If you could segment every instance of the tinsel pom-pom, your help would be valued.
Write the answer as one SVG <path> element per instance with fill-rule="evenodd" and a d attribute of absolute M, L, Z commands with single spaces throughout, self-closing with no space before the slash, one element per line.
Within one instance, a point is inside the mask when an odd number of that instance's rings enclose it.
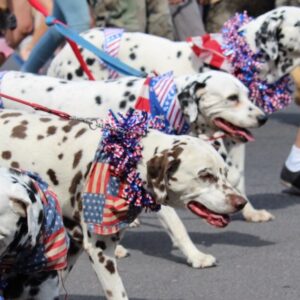
<path fill-rule="evenodd" d="M 262 58 L 262 53 L 253 53 L 245 39 L 241 27 L 250 22 L 251 19 L 245 11 L 243 14 L 236 14 L 234 17 L 224 24 L 222 31 L 223 45 L 224 54 L 227 56 L 233 67 L 232 73 L 248 87 L 250 92 L 250 99 L 267 113 L 271 113 L 284 108 L 291 102 L 291 97 L 292 93 L 291 88 L 291 81 L 289 75 L 283 77 L 273 83 L 269 83 L 265 80 L 260 79 L 258 75 L 262 67 L 262 63 L 260 61 Z"/>
<path fill-rule="evenodd" d="M 112 175 L 119 177 L 122 182 L 127 186 L 124 190 L 124 197 L 127 201 L 131 209 L 140 210 L 144 208 L 157 211 L 160 207 L 149 193 L 143 188 L 143 183 L 137 170 L 137 165 L 142 157 L 142 147 L 140 144 L 141 139 L 147 134 L 149 128 L 153 128 L 163 130 L 164 126 L 163 122 L 158 119 L 151 119 L 147 112 L 140 111 L 131 110 L 124 116 L 120 114 L 117 116 L 110 112 L 108 121 L 107 121 L 103 131 L 103 138 L 101 144 L 101 155 L 105 155 L 109 162 Z"/>

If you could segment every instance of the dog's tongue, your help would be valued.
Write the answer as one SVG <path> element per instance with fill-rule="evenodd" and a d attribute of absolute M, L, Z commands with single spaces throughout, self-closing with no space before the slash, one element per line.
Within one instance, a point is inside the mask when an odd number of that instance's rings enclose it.
<path fill-rule="evenodd" d="M 234 136 L 238 136 L 243 138 L 247 141 L 254 141 L 254 137 L 252 135 L 248 130 L 235 126 L 232 124 L 221 119 L 218 118 L 214 120 L 214 122 L 217 127 Z"/>
<path fill-rule="evenodd" d="M 230 221 L 230 219 L 228 215 L 220 214 L 215 213 L 206 208 L 206 207 L 195 201 L 190 201 L 187 206 L 194 214 L 204 219 L 210 224 L 216 227 L 223 227 L 227 226 Z"/>

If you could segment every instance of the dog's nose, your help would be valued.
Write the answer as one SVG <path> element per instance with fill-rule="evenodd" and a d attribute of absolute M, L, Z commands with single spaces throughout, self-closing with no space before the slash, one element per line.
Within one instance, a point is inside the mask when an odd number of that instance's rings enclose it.
<path fill-rule="evenodd" d="M 261 115 L 257 117 L 257 119 L 259 126 L 260 126 L 264 125 L 267 121 L 268 119 L 267 115 Z"/>
<path fill-rule="evenodd" d="M 228 196 L 230 204 L 236 209 L 239 210 L 243 209 L 247 202 L 248 201 L 244 198 L 238 195 L 234 194 L 229 194 Z"/>

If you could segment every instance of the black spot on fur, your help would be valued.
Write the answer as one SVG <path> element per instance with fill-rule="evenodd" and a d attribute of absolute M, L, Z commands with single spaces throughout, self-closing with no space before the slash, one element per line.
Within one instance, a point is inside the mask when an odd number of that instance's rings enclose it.
<path fill-rule="evenodd" d="M 52 91 L 54 88 L 53 87 L 49 87 L 45 90 L 48 92 Z"/>
<path fill-rule="evenodd" d="M 135 102 L 136 96 L 133 94 L 131 94 L 129 97 L 129 101 L 133 102 L 134 100 Z"/>
<path fill-rule="evenodd" d="M 87 64 L 90 65 L 90 66 L 94 64 L 95 60 L 94 58 L 87 58 L 86 61 Z"/>
<path fill-rule="evenodd" d="M 124 100 L 120 102 L 119 107 L 120 109 L 124 109 L 125 108 L 127 103 L 126 100 Z"/>
<path fill-rule="evenodd" d="M 130 53 L 129 57 L 131 60 L 135 60 L 136 58 L 136 57 L 135 53 Z"/>
<path fill-rule="evenodd" d="M 67 79 L 70 80 L 72 80 L 73 76 L 71 73 L 68 73 L 67 75 Z"/>
<path fill-rule="evenodd" d="M 228 156 L 224 153 L 221 153 L 221 155 L 224 161 L 226 161 L 227 157 Z"/>
<path fill-rule="evenodd" d="M 79 67 L 78 70 L 77 68 L 75 72 L 78 77 L 82 77 L 83 75 L 83 71 L 82 67 Z"/>
<path fill-rule="evenodd" d="M 179 50 L 176 55 L 177 58 L 179 58 L 182 54 L 181 50 L 180 52 Z"/>
<path fill-rule="evenodd" d="M 126 86 L 130 87 L 134 85 L 134 82 L 137 80 L 131 80 L 127 82 L 126 85 Z"/>
<path fill-rule="evenodd" d="M 48 169 L 47 174 L 49 177 L 51 181 L 54 185 L 58 185 L 59 183 L 57 179 L 55 171 L 51 169 Z"/>
<path fill-rule="evenodd" d="M 39 213 L 38 220 L 38 221 L 39 226 L 42 222 L 43 218 L 43 213 L 42 209 Z"/>
<path fill-rule="evenodd" d="M 102 100 L 100 96 L 96 96 L 95 99 L 96 102 L 99 106 L 102 102 Z"/>
<path fill-rule="evenodd" d="M 114 262 L 111 260 L 107 260 L 105 267 L 111 274 L 114 274 L 115 273 L 115 269 Z"/>

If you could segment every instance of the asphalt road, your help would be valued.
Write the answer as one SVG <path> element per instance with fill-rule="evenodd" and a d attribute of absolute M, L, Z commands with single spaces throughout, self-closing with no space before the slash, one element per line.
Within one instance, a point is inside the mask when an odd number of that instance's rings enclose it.
<path fill-rule="evenodd" d="M 288 109 L 273 115 L 263 128 L 253 131 L 256 137 L 256 141 L 248 145 L 246 159 L 246 178 L 247 194 L 256 208 L 265 208 L 272 212 L 276 218 L 273 222 L 262 224 L 251 224 L 244 221 L 241 215 L 236 215 L 230 225 L 224 229 L 215 229 L 187 211 L 179 212 L 193 240 L 199 249 L 216 257 L 219 262 L 217 267 L 206 269 L 193 269 L 187 265 L 183 256 L 178 250 L 172 248 L 171 241 L 167 235 L 161 228 L 154 214 L 143 215 L 141 219 L 143 223 L 140 228 L 127 231 L 122 244 L 130 249 L 131 256 L 119 261 L 119 270 L 131 300 L 300 300 L 300 294 L 300 196 L 290 195 L 282 192 L 282 187 L 279 182 L 279 172 L 293 142 L 300 119 L 300 109 L 292 104 Z M 65 284 L 69 300 L 104 300 L 103 292 L 86 256 L 82 255 Z M 60 299 L 64 299 L 64 291 Z"/>

